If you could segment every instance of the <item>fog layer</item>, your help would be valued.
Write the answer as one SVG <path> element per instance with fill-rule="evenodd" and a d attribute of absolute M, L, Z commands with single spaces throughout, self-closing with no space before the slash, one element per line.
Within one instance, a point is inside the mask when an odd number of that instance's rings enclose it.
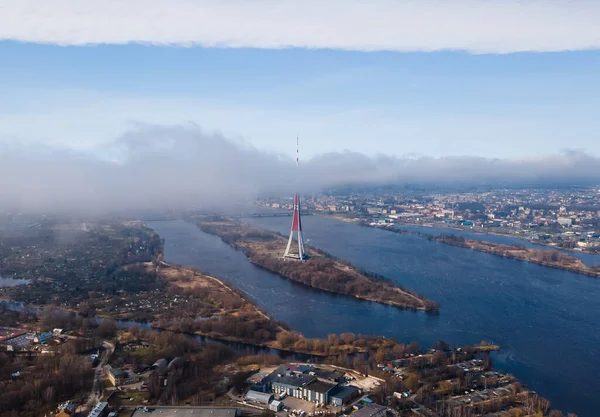
<path fill-rule="evenodd" d="M 539 185 L 600 183 L 600 160 L 581 151 L 566 151 L 557 155 L 540 155 L 537 159 L 514 160 L 459 156 L 437 158 L 421 157 L 395 157 L 383 155 L 372 157 L 348 151 L 324 154 L 305 161 L 301 159 L 298 169 L 292 157 L 263 152 L 246 143 L 229 139 L 219 134 L 207 133 L 195 125 L 177 126 L 138 125 L 108 146 L 86 153 L 43 147 L 0 146 L 0 210 L 41 212 L 61 210 L 95 212 L 134 210 L 159 210 L 209 206 L 222 206 L 251 201 L 262 193 L 289 195 L 297 188 L 301 191 L 308 192 L 349 184 L 382 184 L 439 186 L 458 185 Z M 294 147 L 294 138 L 290 138 L 290 146 Z"/>

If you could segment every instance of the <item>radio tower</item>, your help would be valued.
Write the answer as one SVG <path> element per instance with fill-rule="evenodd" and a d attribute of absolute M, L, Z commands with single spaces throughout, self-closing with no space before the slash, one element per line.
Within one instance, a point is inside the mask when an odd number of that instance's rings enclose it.
<path fill-rule="evenodd" d="M 284 259 L 290 259 L 303 260 L 307 258 L 306 252 L 305 250 L 301 224 L 300 209 L 300 200 L 298 192 L 296 191 L 294 199 L 292 224 L 288 243 L 284 255 Z M 298 249 L 297 253 L 294 251 L 290 252 L 295 231 L 297 235 Z M 297 152 L 296 165 L 299 166 L 299 142 L 297 136 Z"/>

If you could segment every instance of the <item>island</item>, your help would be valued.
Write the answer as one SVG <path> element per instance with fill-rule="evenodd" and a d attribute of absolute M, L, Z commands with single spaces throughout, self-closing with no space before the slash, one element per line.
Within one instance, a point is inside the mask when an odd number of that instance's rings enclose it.
<path fill-rule="evenodd" d="M 425 238 L 449 245 L 462 247 L 505 257 L 534 263 L 550 267 L 595 277 L 600 277 L 600 266 L 587 266 L 579 259 L 559 251 L 534 248 L 529 248 L 521 244 L 507 245 L 485 241 L 466 239 L 463 237 L 452 235 L 441 235 L 437 236 L 425 235 Z"/>
<path fill-rule="evenodd" d="M 351 296 L 356 298 L 407 309 L 435 312 L 439 310 L 439 304 L 424 297 L 409 291 L 394 283 L 380 276 L 362 271 L 347 263 L 313 247 L 307 246 L 308 259 L 303 261 L 284 260 L 282 254 L 287 242 L 285 238 L 273 232 L 222 217 L 212 217 L 195 223 L 205 232 L 218 236 L 231 246 L 244 252 L 250 261 L 257 266 L 278 274 L 283 277 L 320 290 Z"/>

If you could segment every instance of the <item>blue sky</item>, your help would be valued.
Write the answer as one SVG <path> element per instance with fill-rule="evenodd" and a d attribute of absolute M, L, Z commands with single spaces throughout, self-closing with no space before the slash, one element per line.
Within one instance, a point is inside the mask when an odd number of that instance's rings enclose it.
<path fill-rule="evenodd" d="M 600 183 L 600 117 L 600 2 L 581 0 L 302 0 L 43 0 L 0 0 L 0 189 L 11 210 L 47 208 L 84 210 L 155 206 L 159 202 L 175 208 L 215 201 L 229 202 L 232 195 L 250 199 L 262 192 L 288 193 L 292 176 L 305 192 L 347 183 L 510 184 Z M 300 172 L 294 167 L 295 136 L 300 135 Z"/>
<path fill-rule="evenodd" d="M 362 52 L 300 49 L 270 50 L 137 45 L 62 46 L 0 41 L 0 88 L 4 93 L 0 98 L 0 138 L 7 140 L 38 141 L 85 150 L 114 140 L 134 122 L 169 124 L 194 123 L 209 131 L 218 131 L 267 151 L 293 154 L 295 134 L 301 135 L 302 151 L 306 156 L 347 149 L 368 154 L 468 155 L 507 158 L 556 153 L 566 148 L 584 150 L 595 155 L 600 155 L 600 123 L 596 114 L 600 104 L 600 55 L 599 51 L 501 54 L 471 54 L 464 52 Z"/>

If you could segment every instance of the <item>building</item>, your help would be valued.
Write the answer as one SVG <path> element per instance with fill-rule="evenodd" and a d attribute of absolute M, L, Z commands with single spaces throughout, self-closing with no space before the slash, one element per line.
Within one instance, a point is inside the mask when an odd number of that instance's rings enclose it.
<path fill-rule="evenodd" d="M 269 405 L 269 410 L 276 412 L 277 412 L 281 411 L 283 407 L 283 403 L 281 401 L 273 400 Z"/>
<path fill-rule="evenodd" d="M 558 218 L 557 219 L 557 223 L 562 226 L 568 226 L 572 225 L 572 218 L 560 217 Z"/>
<path fill-rule="evenodd" d="M 308 373 L 311 375 L 315 375 L 321 381 L 338 383 L 342 382 L 342 380 L 345 374 L 343 372 L 326 370 L 320 369 L 316 369 Z"/>
<path fill-rule="evenodd" d="M 137 407 L 131 415 L 131 417 L 150 417 L 154 416 L 167 417 L 236 417 L 240 415 L 238 408 L 213 407 L 173 406 L 149 406 L 145 407 Z"/>
<path fill-rule="evenodd" d="M 106 402 L 99 402 L 90 412 L 87 417 L 105 417 L 108 411 L 108 403 Z"/>
<path fill-rule="evenodd" d="M 383 417 L 386 415 L 387 407 L 372 403 L 368 404 L 351 414 L 351 417 Z"/>
<path fill-rule="evenodd" d="M 9 351 L 14 351 L 22 349 L 30 345 L 33 341 L 35 334 L 31 333 L 22 333 L 13 337 L 5 339 L 4 343 Z"/>
<path fill-rule="evenodd" d="M 245 401 L 257 404 L 266 405 L 264 406 L 269 405 L 269 404 L 273 399 L 273 395 L 269 393 L 265 393 L 251 390 L 249 390 L 246 395 L 245 397 Z"/>
<path fill-rule="evenodd" d="M 338 385 L 330 383 L 317 380 L 309 384 L 302 389 L 302 399 L 313 402 L 319 404 L 328 404 L 330 399 L 329 394 Z"/>
<path fill-rule="evenodd" d="M 271 373 L 259 379 L 252 380 L 251 392 L 282 394 L 319 404 L 326 404 L 343 405 L 361 393 L 357 387 L 339 385 L 345 381 L 343 372 L 336 370 L 330 370 L 317 368 L 311 365 L 281 365 Z"/>
<path fill-rule="evenodd" d="M 33 342 L 36 343 L 40 344 L 44 344 L 54 335 L 51 333 L 42 333 L 40 334 L 36 334 L 33 339 Z"/>
<path fill-rule="evenodd" d="M 169 363 L 167 360 L 168 359 L 160 358 L 162 359 L 158 359 L 151 367 L 151 368 L 156 369 L 162 369 L 167 368 L 167 367 Z"/>
<path fill-rule="evenodd" d="M 73 415 L 75 412 L 75 406 L 71 401 L 67 401 L 67 402 L 61 404 L 57 407 L 57 411 L 56 412 L 55 417 L 67 417 Z"/>
<path fill-rule="evenodd" d="M 305 395 L 302 390 L 307 385 L 317 380 L 317 376 L 300 374 L 301 375 L 285 375 L 276 377 L 272 382 L 271 385 L 273 392 L 280 394 L 285 394 L 297 398 L 303 398 Z"/>
<path fill-rule="evenodd" d="M 338 386 L 329 393 L 330 403 L 335 406 L 341 406 L 346 404 L 352 400 L 360 395 L 360 388 L 353 386 Z"/>
<path fill-rule="evenodd" d="M 117 387 L 118 386 L 122 384 L 125 378 L 125 374 L 122 370 L 118 368 L 114 368 L 107 364 L 104 368 L 107 377 L 113 386 Z"/>

